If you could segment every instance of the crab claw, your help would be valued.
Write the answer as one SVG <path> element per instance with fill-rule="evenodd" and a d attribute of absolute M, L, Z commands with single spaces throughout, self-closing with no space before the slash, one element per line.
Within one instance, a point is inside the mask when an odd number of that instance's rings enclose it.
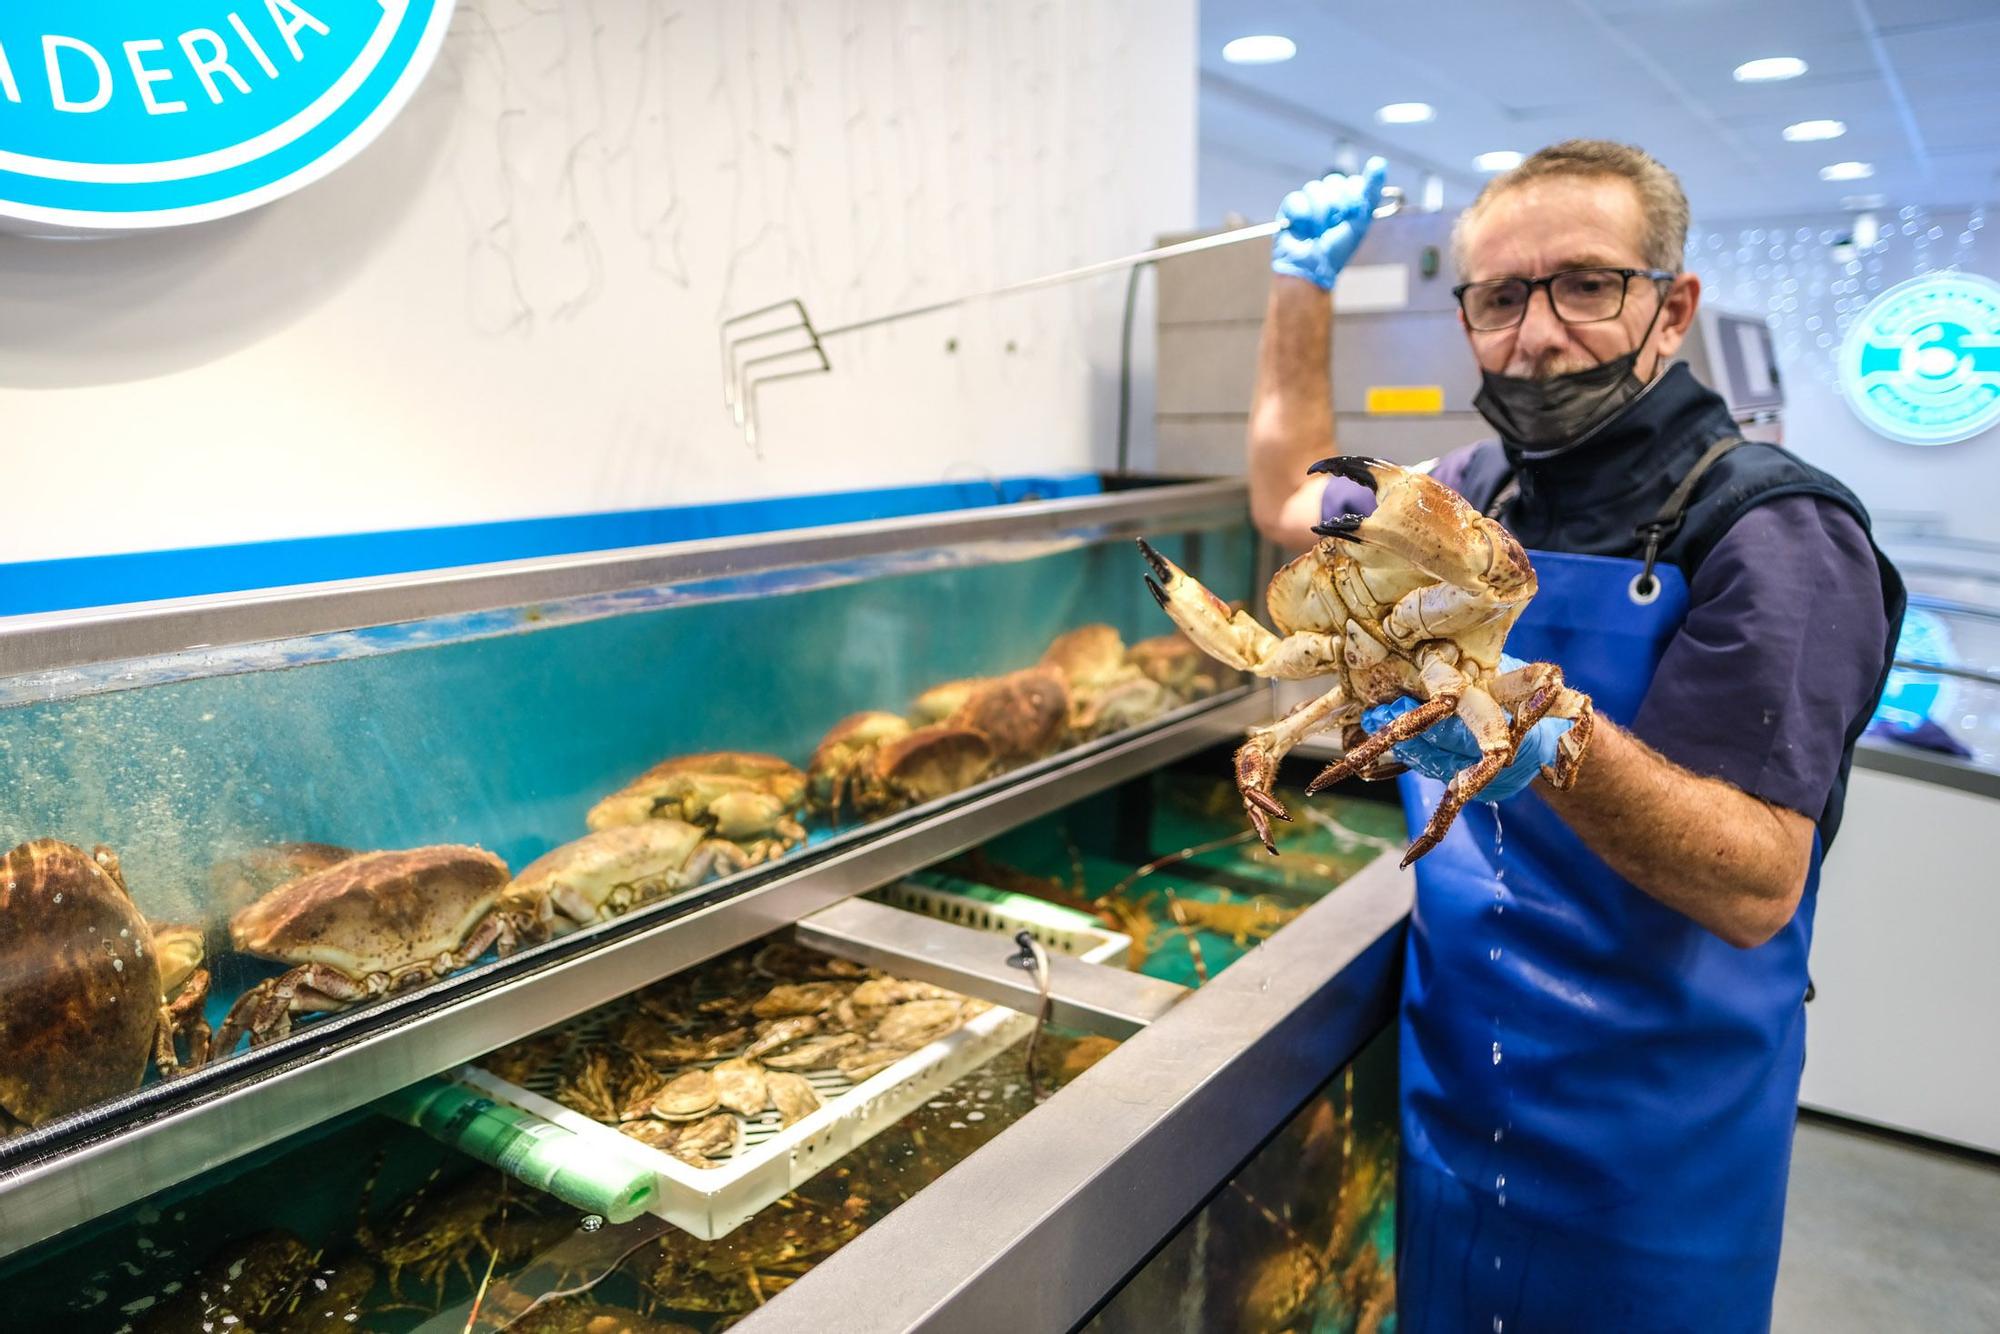
<path fill-rule="evenodd" d="M 1496 522 L 1480 513 L 1449 487 L 1426 472 L 1363 456 L 1339 456 L 1315 462 L 1309 472 L 1331 474 L 1362 484 L 1377 496 L 1372 516 L 1344 515 L 1314 529 L 1321 535 L 1364 544 L 1459 588 L 1524 601 L 1534 593 L 1534 572 L 1518 542 Z"/>
<path fill-rule="evenodd" d="M 1378 468 L 1402 472 L 1394 465 L 1368 456 L 1335 456 L 1317 461 L 1308 468 L 1308 474 L 1330 474 L 1358 483 L 1374 493 L 1378 490 Z"/>
<path fill-rule="evenodd" d="M 1236 782 L 1245 810 L 1256 833 L 1268 851 L 1274 854 L 1278 851 L 1271 830 L 1270 819 L 1275 818 L 1289 822 L 1292 818 L 1284 805 L 1271 793 L 1277 774 L 1277 760 L 1265 737 L 1255 733 L 1235 752 L 1234 763 Z"/>

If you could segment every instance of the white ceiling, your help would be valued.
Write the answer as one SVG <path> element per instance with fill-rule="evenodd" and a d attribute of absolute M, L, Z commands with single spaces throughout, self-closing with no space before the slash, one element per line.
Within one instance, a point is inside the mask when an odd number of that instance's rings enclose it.
<path fill-rule="evenodd" d="M 1329 169 L 1339 136 L 1391 158 L 1391 179 L 1414 186 L 1426 167 L 1446 177 L 1448 203 L 1462 203 L 1483 179 L 1470 165 L 1474 154 L 1493 149 L 1530 150 L 1572 136 L 1604 137 L 1641 144 L 1680 175 L 1699 221 L 1833 211 L 1845 195 L 1882 193 L 1890 203 L 1950 207 L 1986 204 L 2000 189 L 2000 0 L 1438 0 L 1314 3 L 1297 0 L 1201 0 L 1201 131 L 1204 155 L 1301 175 Z M 1220 59 L 1223 42 L 1248 33 L 1283 33 L 1299 45 L 1295 59 L 1276 65 L 1236 66 Z M 1776 84 L 1738 85 L 1730 71 L 1743 60 L 1770 55 L 1799 55 L 1811 68 L 1802 78 Z M 1784 124 L 1817 117 L 1845 120 L 1849 133 L 1826 143 L 1783 142 Z M 1395 101 L 1429 101 L 1439 112 L 1431 124 L 1376 126 L 1374 108 Z M 1818 168 L 1848 158 L 1875 164 L 1872 180 L 1825 184 Z M 1229 206 L 1260 215 L 1276 202 L 1259 199 Z"/>

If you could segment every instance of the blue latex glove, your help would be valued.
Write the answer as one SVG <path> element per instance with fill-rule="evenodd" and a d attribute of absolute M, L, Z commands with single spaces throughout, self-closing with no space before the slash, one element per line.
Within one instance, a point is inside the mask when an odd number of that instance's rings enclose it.
<path fill-rule="evenodd" d="M 1360 176 L 1333 174 L 1311 182 L 1284 197 L 1277 218 L 1286 224 L 1273 238 L 1272 268 L 1275 273 L 1307 279 L 1323 289 L 1331 289 L 1338 274 L 1360 244 L 1372 220 L 1374 209 L 1381 203 L 1386 165 L 1381 157 L 1371 157 Z"/>
<path fill-rule="evenodd" d="M 1440 782 L 1447 782 L 1478 759 L 1481 753 L 1469 729 L 1460 718 L 1450 716 L 1432 725 L 1422 733 L 1393 747 L 1394 757 L 1410 769 Z M 1530 784 L 1543 766 L 1554 762 L 1560 737 L 1573 725 L 1569 719 L 1544 718 L 1522 738 L 1515 760 L 1497 774 L 1479 793 L 1475 800 L 1496 803 L 1518 794 Z M 1417 699 L 1407 696 L 1366 710 L 1362 718 L 1363 729 L 1371 734 L 1419 705 Z M 1525 664 L 1503 654 L 1502 670 L 1511 670 Z"/>

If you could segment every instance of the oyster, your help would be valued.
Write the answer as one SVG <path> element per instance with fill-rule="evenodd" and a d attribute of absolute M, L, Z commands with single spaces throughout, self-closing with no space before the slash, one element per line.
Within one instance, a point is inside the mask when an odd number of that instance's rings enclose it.
<path fill-rule="evenodd" d="M 911 1053 L 904 1048 L 869 1045 L 845 1053 L 836 1062 L 837 1068 L 853 1082 L 860 1083 L 888 1068 Z"/>
<path fill-rule="evenodd" d="M 931 984 L 894 977 L 884 977 L 863 982 L 852 991 L 852 1000 L 855 1007 L 877 1009 L 919 1000 L 960 1000 L 959 994 Z"/>
<path fill-rule="evenodd" d="M 871 1037 L 875 1045 L 914 1050 L 958 1028 L 964 1022 L 962 1003 L 955 999 L 926 999 L 906 1002 L 892 1007 L 874 1026 Z"/>
<path fill-rule="evenodd" d="M 686 1127 L 677 1138 L 669 1151 L 676 1157 L 694 1166 L 706 1168 L 719 1165 L 711 1160 L 731 1156 L 735 1151 L 741 1136 L 740 1122 L 733 1114 L 723 1112 L 710 1115 Z"/>
<path fill-rule="evenodd" d="M 612 1030 L 610 1040 L 616 1045 L 650 1061 L 669 1066 L 686 1064 L 718 1058 L 736 1050 L 750 1037 L 750 1030 L 741 1026 L 705 1031 L 689 1030 L 662 1020 L 657 1015 L 641 1010 L 627 1014 Z"/>
<path fill-rule="evenodd" d="M 792 978 L 835 980 L 868 978 L 879 975 L 876 971 L 861 964 L 809 949 L 789 940 L 777 940 L 760 947 L 751 962 L 756 972 L 773 980 Z"/>
<path fill-rule="evenodd" d="M 739 1057 L 724 1061 L 713 1068 L 711 1074 L 717 1087 L 719 1106 L 747 1117 L 757 1115 L 763 1111 L 769 1098 L 766 1072 L 757 1062 Z"/>
<path fill-rule="evenodd" d="M 802 1014 L 813 1014 L 825 1009 L 843 996 L 850 988 L 848 984 L 829 980 L 775 985 L 764 997 L 751 1004 L 751 1014 L 760 1019 Z"/>
<path fill-rule="evenodd" d="M 768 1055 L 822 1031 L 822 1021 L 814 1015 L 796 1015 L 782 1018 L 763 1020 L 756 1025 L 756 1038 L 744 1049 L 743 1056 L 752 1059 L 764 1059 L 768 1065 Z"/>
<path fill-rule="evenodd" d="M 769 1105 L 778 1112 L 781 1126 L 789 1126 L 820 1108 L 822 1103 L 817 1091 L 802 1075 L 776 1070 L 766 1075 Z"/>
<path fill-rule="evenodd" d="M 645 1111 L 655 1117 L 670 1121 L 693 1121 L 709 1115 L 719 1105 L 720 1091 L 713 1075 L 708 1070 L 695 1069 L 684 1072 L 671 1080 L 652 1097 Z"/>
<path fill-rule="evenodd" d="M 648 1118 L 642 1118 L 619 1125 L 619 1131 L 641 1143 L 660 1150 L 669 1150 L 684 1129 L 684 1124 Z"/>
<path fill-rule="evenodd" d="M 804 1070 L 830 1068 L 841 1053 L 862 1045 L 862 1037 L 851 1033 L 821 1034 L 805 1038 L 763 1058 L 765 1064 L 776 1070 Z"/>

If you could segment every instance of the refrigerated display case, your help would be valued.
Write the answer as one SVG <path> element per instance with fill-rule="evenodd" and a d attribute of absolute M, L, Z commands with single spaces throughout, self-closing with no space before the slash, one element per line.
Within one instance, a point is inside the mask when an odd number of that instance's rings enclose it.
<path fill-rule="evenodd" d="M 267 1201 L 268 1163 L 339 1157 L 346 1192 L 365 1174 L 334 1143 L 383 1098 L 782 934 L 801 946 L 1038 1018 L 1114 1052 L 1000 1133 L 924 1132 L 928 1102 L 853 1142 L 781 1207 L 816 1217 L 846 1200 L 811 1201 L 914 1136 L 963 1148 L 925 1157 L 940 1180 L 869 1216 L 807 1277 L 782 1272 L 784 1318 L 881 1328 L 968 1328 L 1017 1309 L 1038 1329 L 1076 1325 L 1387 1020 L 1410 881 L 1394 868 L 1392 825 L 1302 826 L 1301 861 L 1333 869 L 1271 875 L 1227 836 L 1193 838 L 1200 812 L 1165 766 L 1220 745 L 1269 713 L 1268 694 L 1191 658 L 1146 594 L 1131 539 L 1142 534 L 1221 593 L 1255 600 L 1261 561 L 1239 482 L 1157 484 L 991 510 L 0 622 L 0 844 L 24 846 L 10 863 L 8 1017 L 0 1039 L 91 1076 L 50 1084 L 0 1079 L 0 1247 L 17 1279 L 74 1252 L 75 1229 L 173 1233 L 167 1202 L 226 1193 Z M 1131 926 L 1178 975 L 1162 979 L 1054 953 L 1042 989 L 992 934 L 862 896 L 920 871 L 961 883 L 982 843 L 987 863 L 1034 862 L 1057 811 L 1077 812 L 1060 837 L 1086 846 L 1080 877 L 1015 866 Z M 428 1234 L 477 1209 L 446 1190 L 465 1163 L 431 1158 L 395 1219 Z M 1121 856 L 1146 885 L 1090 882 Z M 1014 1050 L 951 1078 L 990 1081 Z M 921 1277 L 895 1258 L 911 1245 L 928 1253 Z M 1171 834 L 1144 813 L 1181 810 Z M 203 1022 L 219 1048 L 198 1064 Z M 1029 1280 L 1059 1260 L 1063 1282 Z"/>
<path fill-rule="evenodd" d="M 1990 892 L 2000 845 L 2000 546 L 1892 529 L 1886 544 L 1909 584 L 1909 606 L 1881 707 L 1855 752 L 1842 829 L 1822 871 L 1812 964 L 1815 987 L 1800 1098 L 1805 1107 L 1989 1152 L 2000 1152 L 2000 1075 L 1986 1062 L 1968 1061 L 1953 1036 L 1962 1015 L 1988 1012 L 2000 998 L 1984 944 L 2000 927 L 2000 904 Z"/>

